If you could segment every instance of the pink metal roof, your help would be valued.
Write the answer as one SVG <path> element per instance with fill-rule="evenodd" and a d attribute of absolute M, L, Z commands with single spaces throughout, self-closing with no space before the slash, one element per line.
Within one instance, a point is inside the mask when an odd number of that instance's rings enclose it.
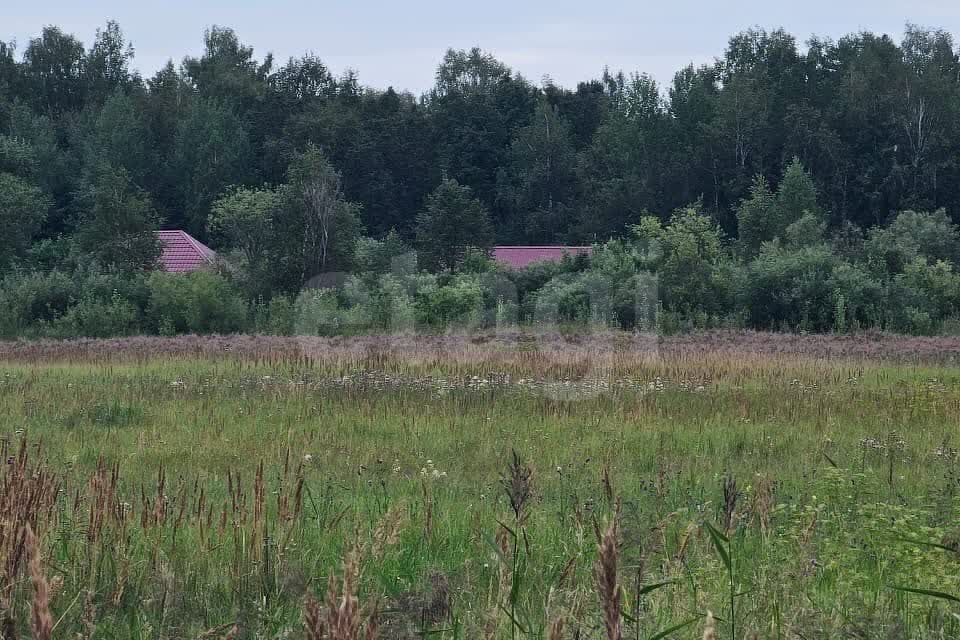
<path fill-rule="evenodd" d="M 593 247 L 587 246 L 536 245 L 538 246 L 494 246 L 493 255 L 495 260 L 516 269 L 523 268 L 533 262 L 547 260 L 554 261 L 561 260 L 566 253 L 572 257 L 582 254 L 590 255 Z"/>
<path fill-rule="evenodd" d="M 216 253 L 208 247 L 182 230 L 167 230 L 156 232 L 162 245 L 162 253 L 160 259 L 161 268 L 168 272 L 187 272 L 212 265 L 216 257 Z"/>

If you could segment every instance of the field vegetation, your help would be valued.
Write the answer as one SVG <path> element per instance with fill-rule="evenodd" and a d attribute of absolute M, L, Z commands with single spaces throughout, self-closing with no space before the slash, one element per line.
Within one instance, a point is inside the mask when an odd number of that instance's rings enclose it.
<path fill-rule="evenodd" d="M 388 340 L 191 339 L 6 344 L 0 366 L 3 470 L 0 485 L 0 598 L 4 638 L 661 638 L 948 638 L 959 634 L 960 563 L 958 557 L 960 373 L 949 365 L 960 350 L 951 340 L 706 334 L 665 340 L 592 337 Z"/>

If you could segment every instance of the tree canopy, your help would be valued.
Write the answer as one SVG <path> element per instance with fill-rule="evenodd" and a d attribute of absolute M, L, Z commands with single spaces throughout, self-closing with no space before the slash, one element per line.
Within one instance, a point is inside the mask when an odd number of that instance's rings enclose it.
<path fill-rule="evenodd" d="M 496 244 L 594 244 L 611 250 L 598 264 L 657 268 L 664 311 L 688 316 L 727 317 L 756 326 L 835 326 L 825 319 L 842 311 L 860 323 L 937 327 L 952 315 L 960 217 L 960 61 L 952 34 L 908 24 L 901 40 L 861 31 L 835 40 L 812 38 L 803 43 L 786 31 L 755 28 L 734 35 L 713 63 L 679 69 L 664 87 L 641 70 L 604 70 L 570 88 L 530 81 L 481 48 L 439 54 L 434 86 L 422 95 L 365 86 L 356 72 L 334 75 L 316 52 L 282 62 L 249 46 L 229 26 L 215 25 L 198 37 L 201 53 L 172 60 L 147 78 L 136 72 L 136 49 L 113 20 L 98 30 L 89 46 L 57 26 L 47 26 L 21 49 L 0 41 L 0 222 L 7 231 L 0 243 L 0 278 L 92 268 L 133 272 L 151 267 L 157 254 L 150 234 L 160 227 L 184 229 L 234 260 L 231 276 L 241 294 L 258 301 L 293 294 L 318 274 L 374 271 L 399 260 L 410 273 L 409 246 L 430 277 L 406 288 L 395 282 L 389 300 L 442 300 L 449 293 L 414 295 L 418 287 L 443 287 L 429 278 L 484 270 L 483 251 Z M 897 296 L 914 310 L 899 315 L 867 304 L 864 291 Z M 556 268 L 540 266 L 518 279 L 522 291 Z M 566 295 L 592 281 L 585 276 L 551 290 Z M 637 243 L 658 244 L 657 258 L 637 258 Z M 455 291 L 475 293 L 479 285 L 464 274 Z M 929 309 L 904 287 L 930 292 Z M 753 313 L 759 304 L 779 311 Z M 620 318 L 630 316 L 622 299 Z"/>

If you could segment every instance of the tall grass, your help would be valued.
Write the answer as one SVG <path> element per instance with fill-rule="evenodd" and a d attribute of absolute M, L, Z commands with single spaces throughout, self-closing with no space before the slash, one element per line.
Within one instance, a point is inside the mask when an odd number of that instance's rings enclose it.
<path fill-rule="evenodd" d="M 0 585 L 0 626 L 5 637 L 194 638 L 654 638 L 945 637 L 960 634 L 956 603 L 919 592 L 960 593 L 956 548 L 960 482 L 956 425 L 960 419 L 960 373 L 935 361 L 821 357 L 765 352 L 735 354 L 725 348 L 639 358 L 607 345 L 607 366 L 580 362 L 584 354 L 466 346 L 446 353 L 408 348 L 376 352 L 345 342 L 339 355 L 164 353 L 130 357 L 12 357 L 0 366 Z"/>

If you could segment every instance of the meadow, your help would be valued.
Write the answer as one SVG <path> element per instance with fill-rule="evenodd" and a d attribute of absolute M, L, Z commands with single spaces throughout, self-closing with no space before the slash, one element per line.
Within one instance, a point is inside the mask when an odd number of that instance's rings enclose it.
<path fill-rule="evenodd" d="M 530 336 L 315 339 L 226 337 L 0 344 L 0 445 L 5 463 L 0 481 L 0 638 L 432 638 L 442 639 L 875 638 L 950 638 L 960 636 L 960 368 L 960 340 L 886 336 L 816 337 L 716 333 L 673 338 Z"/>

